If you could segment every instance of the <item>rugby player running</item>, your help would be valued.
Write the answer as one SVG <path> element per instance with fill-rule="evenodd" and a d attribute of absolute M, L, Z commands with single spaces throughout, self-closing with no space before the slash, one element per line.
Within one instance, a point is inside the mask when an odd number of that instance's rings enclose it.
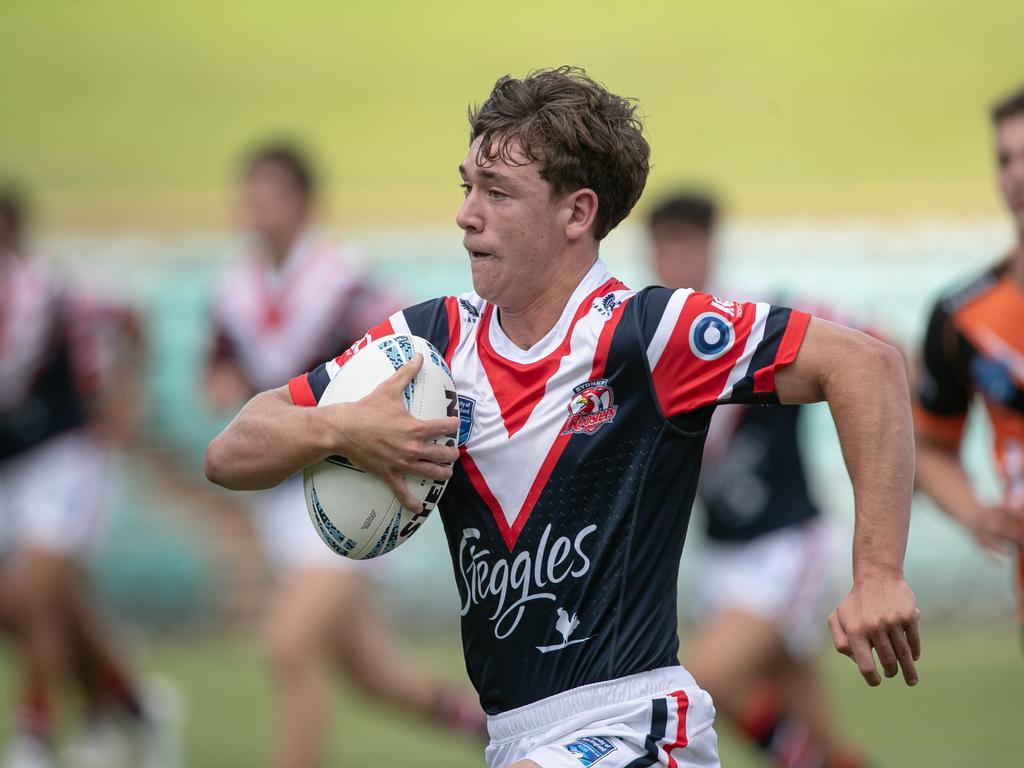
<path fill-rule="evenodd" d="M 704 432 L 717 403 L 829 402 L 854 487 L 857 519 L 853 548 L 853 587 L 828 620 L 836 647 L 853 658 L 870 686 L 881 682 L 872 651 L 886 674 L 917 684 L 918 612 L 903 573 L 914 459 L 909 397 L 902 359 L 896 350 L 870 337 L 783 307 L 730 302 L 686 289 L 649 288 L 637 293 L 610 276 L 598 255 L 600 241 L 628 214 L 644 190 L 650 152 L 632 101 L 611 93 L 578 69 L 565 67 L 499 79 L 486 102 L 470 112 L 470 146 L 460 169 L 465 200 L 456 218 L 470 259 L 474 292 L 423 303 L 394 314 L 346 353 L 282 387 L 255 396 L 207 450 L 206 476 L 222 486 L 240 490 L 270 487 L 329 454 L 341 454 L 385 480 L 409 508 L 417 507 L 401 480 L 406 473 L 450 480 L 441 511 L 460 593 L 466 666 L 489 717 L 488 766 L 574 768 L 600 760 L 602 766 L 718 766 L 711 699 L 678 663 L 676 580 L 689 512 L 697 486 Z M 429 339 L 453 369 L 461 416 L 421 422 L 406 413 L 400 394 L 423 362 L 417 357 L 359 403 L 312 409 L 333 373 L 362 345 L 381 335 L 409 332 Z M 459 432 L 459 448 L 425 445 L 425 439 Z"/>
<path fill-rule="evenodd" d="M 939 507 L 969 530 L 984 548 L 1016 552 L 1018 569 L 1018 617 L 1024 629 L 1024 86 L 995 105 L 992 110 L 999 187 L 1015 225 L 1017 241 L 1011 252 L 980 276 L 939 298 L 933 307 L 923 345 L 915 401 L 914 418 L 917 441 L 917 484 Z M 994 458 L 1004 491 L 1002 503 L 986 505 L 976 497 L 960 457 L 961 439 L 974 394 L 980 394 L 992 425 Z"/>

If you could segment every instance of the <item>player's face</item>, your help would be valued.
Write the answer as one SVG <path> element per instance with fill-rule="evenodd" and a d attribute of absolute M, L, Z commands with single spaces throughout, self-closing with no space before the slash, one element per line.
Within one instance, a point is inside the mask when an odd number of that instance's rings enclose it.
<path fill-rule="evenodd" d="M 653 264 L 659 280 L 668 288 L 692 288 L 696 290 L 705 290 L 710 270 L 711 248 L 711 238 L 709 233 L 694 225 L 683 222 L 667 222 L 656 225 L 652 233 Z"/>
<path fill-rule="evenodd" d="M 1024 115 L 1017 115 L 998 122 L 996 129 L 996 145 L 998 174 L 1001 192 L 1008 208 L 1015 219 L 1019 233 L 1024 238 Z"/>
<path fill-rule="evenodd" d="M 253 166 L 243 177 L 240 192 L 240 214 L 243 227 L 251 232 L 275 242 L 293 235 L 304 226 L 308 207 L 306 200 L 286 171 L 271 162 Z"/>
<path fill-rule="evenodd" d="M 542 294 L 561 265 L 558 257 L 567 247 L 566 224 L 571 207 L 566 196 L 553 195 L 551 185 L 540 176 L 536 163 L 508 164 L 499 158 L 489 160 L 478 155 L 479 139 L 472 144 L 460 169 L 466 198 L 455 220 L 464 233 L 463 242 L 470 258 L 474 289 L 482 298 L 510 311 L 518 311 Z"/>

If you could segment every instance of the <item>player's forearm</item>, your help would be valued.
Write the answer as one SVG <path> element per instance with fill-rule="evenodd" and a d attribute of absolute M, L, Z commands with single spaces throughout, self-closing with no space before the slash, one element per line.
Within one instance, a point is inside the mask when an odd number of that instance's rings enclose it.
<path fill-rule="evenodd" d="M 284 389 L 261 393 L 249 401 L 235 418 L 209 445 L 206 456 L 205 471 L 209 481 L 233 490 L 254 490 L 273 487 L 302 469 L 322 459 L 331 452 L 324 434 L 323 420 L 318 418 L 318 409 L 299 407 L 292 404 Z"/>
<path fill-rule="evenodd" d="M 916 483 L 918 488 L 930 497 L 942 511 L 963 524 L 968 525 L 971 514 L 979 505 L 966 472 L 959 459 L 958 452 L 932 443 L 925 439 L 918 439 L 916 459 Z"/>
<path fill-rule="evenodd" d="M 833 416 L 854 491 L 856 515 L 853 554 L 854 581 L 876 575 L 901 575 L 907 540 L 914 473 L 914 443 L 909 393 L 903 359 L 893 347 L 876 342 L 862 347 L 823 380 L 823 391 Z"/>

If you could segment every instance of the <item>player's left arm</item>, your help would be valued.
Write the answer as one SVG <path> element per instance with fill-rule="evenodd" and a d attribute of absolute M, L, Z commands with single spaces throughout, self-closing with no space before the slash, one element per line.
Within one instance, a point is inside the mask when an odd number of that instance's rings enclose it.
<path fill-rule="evenodd" d="M 901 667 L 908 686 L 919 681 L 914 662 L 920 657 L 919 614 L 914 595 L 903 577 L 903 563 L 907 541 L 914 472 L 914 441 L 909 391 L 903 357 L 895 348 L 868 335 L 818 318 L 811 318 L 795 361 L 776 372 L 775 383 L 780 403 L 828 402 L 855 494 L 856 519 L 853 546 L 853 588 L 829 617 L 829 625 L 837 650 L 852 657 L 869 686 L 879 685 L 880 679 L 871 650 L 876 653 L 886 676 L 893 677 Z"/>

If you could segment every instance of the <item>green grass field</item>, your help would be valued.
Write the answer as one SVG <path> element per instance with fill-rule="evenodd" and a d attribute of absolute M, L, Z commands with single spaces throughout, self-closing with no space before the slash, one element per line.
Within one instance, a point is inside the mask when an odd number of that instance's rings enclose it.
<path fill-rule="evenodd" d="M 1007 768 L 1018 765 L 1024 741 L 1020 720 L 1024 667 L 1012 622 L 925 626 L 920 686 L 910 690 L 894 680 L 869 690 L 848 660 L 833 653 L 827 656 L 827 675 L 847 731 L 869 749 L 879 765 L 906 768 Z M 155 639 L 151 648 L 150 666 L 179 682 L 188 704 L 187 744 L 190 768 L 256 768 L 267 763 L 270 726 L 269 689 L 253 641 L 240 637 Z M 457 768 L 482 765 L 480 749 L 358 699 L 339 685 L 331 736 L 330 765 L 340 768 L 412 764 L 424 768 Z M 417 640 L 415 653 L 452 681 L 463 680 L 460 650 L 455 637 L 430 637 Z M 722 763 L 726 768 L 756 768 L 761 764 L 723 727 L 719 728 Z M 12 672 L 9 655 L 0 666 L 0 722 L 8 722 Z"/>
<path fill-rule="evenodd" d="M 653 149 L 653 192 L 683 177 L 718 184 L 737 212 L 749 214 L 995 214 L 986 106 L 1019 82 L 1024 71 L 1024 5 L 1017 0 L 926 0 L 717 4 L 663 0 L 598 0 L 585 4 L 530 0 L 499 8 L 458 1 L 373 3 L 159 0 L 140 5 L 122 0 L 47 0 L 4 4 L 0 52 L 0 170 L 22 175 L 36 190 L 47 228 L 223 228 L 229 219 L 228 184 L 234 160 L 252 139 L 281 132 L 309 139 L 335 184 L 329 214 L 335 223 L 398 226 L 451 220 L 459 199 L 455 169 L 466 148 L 466 105 L 484 98 L 497 76 L 565 63 L 580 64 L 614 90 L 640 99 Z"/>

